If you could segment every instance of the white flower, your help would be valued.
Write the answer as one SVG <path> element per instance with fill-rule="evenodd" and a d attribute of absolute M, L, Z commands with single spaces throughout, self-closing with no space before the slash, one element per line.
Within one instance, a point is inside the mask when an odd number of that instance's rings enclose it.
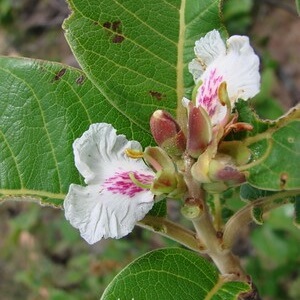
<path fill-rule="evenodd" d="M 65 216 L 75 228 L 79 229 L 81 235 L 88 243 L 92 244 L 103 238 L 120 238 L 131 232 L 136 222 L 142 219 L 152 207 L 154 203 L 154 195 L 148 190 L 134 184 L 130 177 L 133 175 L 136 180 L 142 184 L 149 185 L 153 180 L 154 176 L 154 172 L 146 166 L 142 159 L 131 159 L 125 154 L 125 150 L 129 149 L 141 151 L 141 145 L 135 141 L 129 141 L 122 135 L 116 135 L 116 131 L 111 125 L 103 123 L 92 124 L 89 129 L 79 138 L 73 143 L 73 147 L 75 158 L 75 165 L 84 178 L 87 185 L 86 187 L 73 184 L 70 185 L 69 191 L 64 202 Z"/>
<path fill-rule="evenodd" d="M 245 36 L 233 36 L 229 38 L 225 44 L 218 31 L 213 30 L 196 42 L 194 50 L 197 58 L 192 61 L 189 65 L 189 70 L 192 74 L 196 83 L 202 82 L 196 93 L 196 106 L 201 105 L 208 113 L 214 125 L 222 121 L 226 114 L 227 107 L 221 104 L 218 98 L 218 88 L 221 83 L 225 81 L 227 85 L 227 90 L 232 108 L 238 99 L 242 99 L 246 100 L 256 95 L 259 91 L 260 86 L 259 63 L 259 59 L 253 50 L 249 43 L 249 38 Z"/>

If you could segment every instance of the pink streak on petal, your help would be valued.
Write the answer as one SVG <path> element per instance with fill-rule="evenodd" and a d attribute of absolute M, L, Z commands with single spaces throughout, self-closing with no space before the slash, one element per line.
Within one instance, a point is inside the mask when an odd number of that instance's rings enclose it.
<path fill-rule="evenodd" d="M 211 118 L 215 113 L 219 103 L 218 94 L 218 90 L 219 86 L 223 79 L 223 76 L 217 74 L 217 70 L 213 69 L 209 71 L 209 75 L 204 79 L 203 78 L 203 82 L 198 91 L 197 98 L 196 100 L 197 106 L 202 106 L 208 113 Z"/>
<path fill-rule="evenodd" d="M 113 193 L 114 194 L 120 194 L 129 196 L 130 198 L 134 197 L 137 193 L 139 193 L 146 190 L 142 188 L 133 183 L 129 176 L 131 172 L 125 171 L 127 172 L 116 172 L 115 175 L 105 180 L 105 181 L 102 187 L 107 190 Z M 151 184 L 154 178 L 154 176 L 136 172 L 133 172 L 135 179 L 143 184 Z"/>

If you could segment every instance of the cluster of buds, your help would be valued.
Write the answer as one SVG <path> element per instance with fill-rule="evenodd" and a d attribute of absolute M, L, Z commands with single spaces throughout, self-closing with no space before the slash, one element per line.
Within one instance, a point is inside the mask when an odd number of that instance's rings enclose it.
<path fill-rule="evenodd" d="M 158 145 L 167 152 L 167 154 L 175 160 L 179 170 L 184 174 L 186 170 L 181 166 L 186 166 L 185 160 L 193 161 L 190 172 L 193 178 L 205 189 L 211 192 L 221 192 L 230 187 L 242 184 L 246 179 L 245 174 L 239 171 L 239 167 L 250 160 L 250 152 L 242 142 L 232 141 L 225 141 L 230 131 L 252 130 L 252 125 L 238 122 L 238 114 L 233 112 L 235 104 L 238 99 L 246 100 L 256 95 L 259 90 L 259 60 L 249 43 L 248 36 L 232 36 L 224 43 L 218 31 L 214 30 L 196 42 L 194 50 L 196 57 L 189 65 L 189 70 L 195 80 L 195 87 L 192 94 L 192 100 L 183 99 L 183 104 L 186 109 L 186 123 L 182 129 L 169 113 L 159 110 L 152 115 L 150 123 L 151 132 Z"/>
<path fill-rule="evenodd" d="M 249 43 L 249 39 L 244 36 L 233 36 L 224 43 L 218 31 L 213 30 L 195 43 L 195 57 L 189 65 L 189 70 L 196 82 L 191 101 L 183 98 L 183 104 L 186 109 L 186 123 L 182 128 L 169 113 L 161 110 L 155 111 L 150 120 L 151 132 L 159 147 L 147 147 L 143 152 L 140 143 L 128 140 L 122 135 L 117 135 L 116 131 L 110 124 L 102 123 L 92 124 L 82 136 L 74 141 L 73 146 L 76 167 L 84 178 L 85 186 L 71 184 L 64 202 L 65 216 L 75 228 L 79 229 L 81 236 L 91 245 L 103 238 L 120 238 L 131 232 L 136 223 L 142 219 L 152 208 L 155 202 L 167 197 L 174 199 L 184 199 L 191 178 L 209 192 L 221 192 L 228 188 L 246 182 L 245 174 L 239 171 L 239 167 L 247 163 L 251 153 L 241 141 L 229 141 L 225 139 L 232 130 L 252 130 L 251 125 L 238 122 L 238 116 L 232 112 L 237 99 L 247 100 L 259 92 L 259 60 Z"/>
<path fill-rule="evenodd" d="M 184 104 L 187 110 L 187 124 L 186 128 L 181 128 L 175 119 L 167 112 L 161 110 L 155 111 L 150 120 L 150 126 L 152 134 L 157 144 L 171 157 L 177 162 L 178 169 L 184 174 L 185 170 L 181 167 L 186 165 L 183 160 L 192 158 L 193 162 L 191 173 L 195 180 L 202 184 L 203 188 L 211 192 L 220 192 L 230 187 L 242 184 L 246 179 L 244 174 L 238 170 L 238 166 L 246 164 L 250 158 L 250 152 L 246 146 L 240 141 L 224 141 L 224 138 L 233 130 L 251 130 L 252 126 L 248 124 L 237 122 L 237 114 L 232 114 L 229 99 L 226 90 L 226 84 L 222 83 L 219 87 L 218 92 L 218 96 L 222 104 L 227 106 L 227 112 L 221 123 L 213 125 L 210 117 L 203 107 L 195 105 L 195 101 L 184 100 Z"/>

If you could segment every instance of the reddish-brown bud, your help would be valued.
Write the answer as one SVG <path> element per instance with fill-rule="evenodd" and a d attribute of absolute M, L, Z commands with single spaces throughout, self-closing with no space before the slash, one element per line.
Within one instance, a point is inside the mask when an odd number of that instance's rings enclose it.
<path fill-rule="evenodd" d="M 157 110 L 152 114 L 150 121 L 150 126 L 151 132 L 157 144 L 166 151 L 169 155 L 173 156 L 177 156 L 182 154 L 185 150 L 186 146 L 186 139 L 184 134 L 180 127 L 174 118 L 170 114 L 166 112 L 161 110 Z"/>
<path fill-rule="evenodd" d="M 190 101 L 188 109 L 189 110 L 188 115 L 188 131 L 187 148 L 189 155 L 195 158 L 198 158 L 200 154 L 204 152 L 212 139 L 212 128 L 211 121 L 206 111 L 201 107 L 197 107 Z"/>
<path fill-rule="evenodd" d="M 238 170 L 237 170 L 235 166 L 230 163 L 230 158 L 229 158 L 225 156 L 224 157 L 220 156 L 222 157 L 217 157 L 217 159 L 213 159 L 210 163 L 209 167 L 209 171 L 208 173 L 210 178 L 215 182 L 221 181 L 223 182 L 228 186 L 234 186 L 239 185 L 245 182 L 246 179 L 244 174 Z"/>

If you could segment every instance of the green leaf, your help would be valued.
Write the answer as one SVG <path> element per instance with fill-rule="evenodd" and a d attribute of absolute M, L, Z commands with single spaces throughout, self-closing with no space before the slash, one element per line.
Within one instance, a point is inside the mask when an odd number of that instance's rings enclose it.
<path fill-rule="evenodd" d="M 152 216 L 163 217 L 165 217 L 167 214 L 167 209 L 166 200 L 164 199 L 154 204 L 153 208 L 150 210 L 148 214 Z"/>
<path fill-rule="evenodd" d="M 254 201 L 260 198 L 262 198 L 270 196 L 275 194 L 276 192 L 258 189 L 248 184 L 243 184 L 240 188 L 240 196 L 242 200 L 249 201 Z"/>
<path fill-rule="evenodd" d="M 270 211 L 270 210 L 289 203 L 294 203 L 295 214 L 294 218 L 294 222 L 296 226 L 298 226 L 299 220 L 299 211 L 300 207 L 299 204 L 299 200 L 300 190 L 284 191 L 277 192 L 273 191 L 261 190 L 254 187 L 248 184 L 243 184 L 240 189 L 240 193 L 241 199 L 248 201 L 252 204 L 247 205 L 251 211 L 252 218 L 256 223 L 261 225 L 264 222 L 263 217 L 264 213 Z"/>
<path fill-rule="evenodd" d="M 113 124 L 119 132 L 125 134 L 127 138 L 137 140 L 145 146 L 154 141 L 149 133 L 149 117 L 157 109 L 169 109 L 173 114 L 184 93 L 184 87 L 190 87 L 193 83 L 191 75 L 187 72 L 187 64 L 193 57 L 194 42 L 209 31 L 215 28 L 225 32 L 219 17 L 219 0 L 200 1 L 196 0 L 168 1 L 119 1 L 75 0 L 69 2 L 74 12 L 65 23 L 66 36 L 85 73 L 63 65 L 35 60 L 0 58 L 0 90 L 1 94 L 0 105 L 0 148 L 0 199 L 19 199 L 38 200 L 45 204 L 60 206 L 70 183 L 83 183 L 74 165 L 72 147 L 72 142 L 85 131 L 91 123 L 104 122 Z"/>
<path fill-rule="evenodd" d="M 174 114 L 178 103 L 179 107 L 178 114 L 185 114 L 181 102 L 186 89 L 190 89 L 193 84 L 192 78 L 187 69 L 187 63 L 191 61 L 194 56 L 193 49 L 195 41 L 212 29 L 219 29 L 224 36 L 225 32 L 220 19 L 220 0 L 187 0 L 163 1 L 159 0 L 143 1 L 130 0 L 125 1 L 95 0 L 68 0 L 73 13 L 64 23 L 66 37 L 79 63 L 90 79 L 112 105 L 123 114 L 124 118 L 129 118 L 134 125 L 132 130 L 136 132 L 149 132 L 149 118 L 156 109 L 164 109 Z"/>
<path fill-rule="evenodd" d="M 275 123 L 270 120 L 264 120 L 260 119 L 256 112 L 254 110 L 250 105 L 248 101 L 240 100 L 236 103 L 235 108 L 238 113 L 238 117 L 239 115 L 238 121 L 248 123 L 252 125 L 253 126 L 253 130 L 245 132 L 241 132 L 232 136 L 232 139 L 236 139 L 239 138 L 239 139 L 251 136 L 254 136 L 265 131 L 269 128 L 273 127 Z"/>
<path fill-rule="evenodd" d="M 300 14 L 300 0 L 295 0 L 297 10 L 298 14 L 299 16 Z"/>
<path fill-rule="evenodd" d="M 254 130 L 247 132 L 230 135 L 230 139 L 242 139 L 245 145 L 249 148 L 252 153 L 252 158 L 250 163 L 242 168 L 246 171 L 248 183 L 259 189 L 275 191 L 300 189 L 300 176 L 299 172 L 300 164 L 300 106 L 298 105 L 283 117 L 275 121 L 265 120 L 261 120 L 249 106 L 245 101 L 240 101 L 237 105 L 237 110 L 239 114 L 239 121 L 246 122 L 252 124 Z"/>
<path fill-rule="evenodd" d="M 198 299 L 214 300 L 221 299 L 223 300 L 236 299 L 240 293 L 249 291 L 249 285 L 241 282 L 229 282 L 219 275 L 215 267 L 206 260 L 195 253 L 190 251 L 177 248 L 164 249 L 156 250 L 146 254 L 134 261 L 118 274 L 107 288 L 101 298 L 102 300 L 129 299 L 150 300 L 154 299 L 175 300 L 179 299 L 183 300 Z"/>
<path fill-rule="evenodd" d="M 102 122 L 112 123 L 117 119 L 119 123 L 118 132 L 123 133 L 131 132 L 132 124 L 128 119 L 124 118 L 120 112 L 108 103 L 95 87 L 81 71 L 60 64 L 33 60 L 1 57 L 0 62 L 0 121 L 0 199 L 14 199 L 26 196 L 28 200 L 33 199 L 42 201 L 42 203 L 57 206 L 61 205 L 70 183 L 83 183 L 75 166 L 72 148 L 73 141 L 85 131 L 91 123 Z M 137 135 L 136 138 L 143 141 L 143 137 Z"/>
<path fill-rule="evenodd" d="M 253 166 L 247 169 L 249 175 L 247 179 L 249 183 L 258 188 L 262 189 L 278 191 L 283 190 L 291 190 L 300 188 L 300 176 L 299 172 L 300 166 L 300 119 L 292 121 L 280 128 L 268 131 L 264 133 L 260 140 L 253 142 L 249 147 L 252 152 L 253 158 L 252 157 Z"/>

